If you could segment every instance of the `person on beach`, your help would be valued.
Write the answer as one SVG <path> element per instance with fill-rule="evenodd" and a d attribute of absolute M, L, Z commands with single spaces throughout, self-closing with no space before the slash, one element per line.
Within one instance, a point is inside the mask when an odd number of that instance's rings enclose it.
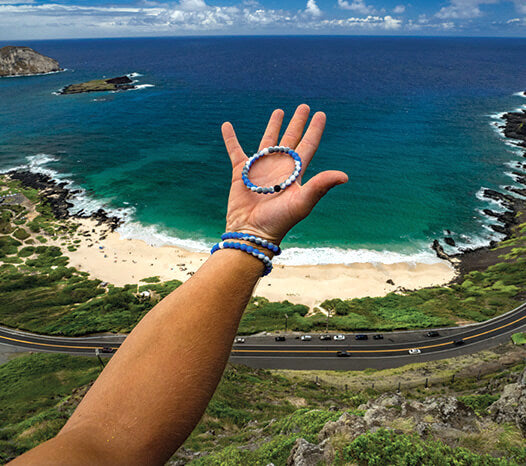
<path fill-rule="evenodd" d="M 17 458 L 10 464 L 53 465 L 99 465 L 164 464 L 182 444 L 198 423 L 219 382 L 228 359 L 241 317 L 266 264 L 259 258 L 238 249 L 221 249 L 212 255 L 190 279 L 155 306 L 137 325 L 108 364 L 58 435 Z M 302 185 L 302 175 L 315 154 L 324 130 L 326 118 L 324 113 L 316 112 L 304 133 L 310 110 L 304 103 L 297 108 L 279 144 L 293 149 L 300 155 L 303 166 L 300 176 L 286 189 L 271 195 L 261 195 L 246 188 L 242 179 L 243 169 L 247 159 L 229 122 L 222 124 L 222 134 L 232 165 L 232 179 L 226 219 L 226 231 L 247 233 L 278 245 L 292 227 L 307 216 L 322 197 L 333 187 L 347 182 L 347 175 L 340 171 L 323 171 Z M 260 186 L 267 186 L 290 175 L 290 158 L 271 155 L 260 159 L 250 173 L 251 180 Z M 274 110 L 260 143 L 260 149 L 277 145 L 284 115 L 283 110 Z M 272 251 L 265 249 L 265 255 L 272 259 Z M 250 245 L 249 241 L 237 240 L 242 244 Z"/>

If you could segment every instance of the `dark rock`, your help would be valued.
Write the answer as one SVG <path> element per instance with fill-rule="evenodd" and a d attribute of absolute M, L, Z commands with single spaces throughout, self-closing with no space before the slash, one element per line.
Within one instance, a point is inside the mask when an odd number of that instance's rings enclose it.
<path fill-rule="evenodd" d="M 449 237 L 445 237 L 444 240 L 444 242 L 450 246 L 455 247 L 456 245 L 456 244 L 453 238 Z"/>
<path fill-rule="evenodd" d="M 387 281 L 386 279 L 386 283 L 391 285 L 395 285 L 394 281 L 392 279 L 388 279 Z"/>
<path fill-rule="evenodd" d="M 74 214 L 70 214 L 69 209 L 73 207 L 73 203 L 69 201 L 74 197 L 78 190 L 70 190 L 66 187 L 68 183 L 59 183 L 49 176 L 44 174 L 31 172 L 27 170 L 13 170 L 7 173 L 10 178 L 18 180 L 25 186 L 39 190 L 52 210 L 53 214 L 57 219 L 76 218 L 92 218 L 96 220 L 99 225 L 104 224 L 108 225 L 110 231 L 113 231 L 124 222 L 118 217 L 108 215 L 106 211 L 102 208 L 90 215 L 87 214 L 82 210 Z"/>

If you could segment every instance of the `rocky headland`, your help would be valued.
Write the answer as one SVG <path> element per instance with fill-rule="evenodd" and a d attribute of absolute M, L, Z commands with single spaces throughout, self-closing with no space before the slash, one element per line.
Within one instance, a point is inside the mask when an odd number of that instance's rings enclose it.
<path fill-rule="evenodd" d="M 498 211 L 487 208 L 483 210 L 484 214 L 497 220 L 498 223 L 488 225 L 492 230 L 505 236 L 501 241 L 491 241 L 488 246 L 464 250 L 459 253 L 450 255 L 445 252 L 440 241 L 435 239 L 431 247 L 439 258 L 450 261 L 460 272 L 459 278 L 474 270 L 483 270 L 489 266 L 502 261 L 501 257 L 516 245 L 512 244 L 508 247 L 504 246 L 517 232 L 519 225 L 526 223 L 526 173 L 521 171 L 526 169 L 526 163 L 519 163 L 513 173 L 515 180 L 523 187 L 513 186 L 507 186 L 503 189 L 508 192 L 502 192 L 491 189 L 483 189 L 482 196 L 487 199 L 496 202 L 506 210 Z M 502 116 L 503 124 L 501 128 L 505 137 L 510 139 L 519 147 L 526 147 L 526 111 L 516 111 L 507 113 Z M 443 238 L 443 242 L 451 246 L 455 245 L 451 238 L 447 236 Z M 523 155 L 526 159 L 526 150 Z"/>
<path fill-rule="evenodd" d="M 0 49 L 0 77 L 15 76 L 26 76 L 50 73 L 62 71 L 57 60 L 51 58 L 43 55 L 28 47 L 22 46 L 6 46 Z"/>
<path fill-rule="evenodd" d="M 134 81 L 127 76 L 114 77 L 116 78 L 91 80 L 87 82 L 69 85 L 60 90 L 59 93 L 65 95 L 95 92 L 114 91 L 123 91 L 136 89 Z"/>
<path fill-rule="evenodd" d="M 56 219 L 79 218 L 91 218 L 96 221 L 98 225 L 106 225 L 110 231 L 114 231 L 117 227 L 123 223 L 122 219 L 116 216 L 109 215 L 105 210 L 101 208 L 94 212 L 89 214 L 82 210 L 74 214 L 70 214 L 69 209 L 75 205 L 70 200 L 79 194 L 80 190 L 72 190 L 67 187 L 67 182 L 59 183 L 48 175 L 40 173 L 36 173 L 26 170 L 12 170 L 6 174 L 12 179 L 20 181 L 24 186 L 39 190 L 46 199 Z"/>

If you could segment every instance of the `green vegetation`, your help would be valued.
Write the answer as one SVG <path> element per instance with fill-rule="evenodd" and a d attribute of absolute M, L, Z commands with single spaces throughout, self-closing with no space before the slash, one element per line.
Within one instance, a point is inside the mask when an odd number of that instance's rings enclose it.
<path fill-rule="evenodd" d="M 345 459 L 351 461 L 371 466 L 398 465 L 402 466 L 409 465 L 419 465 L 448 466 L 453 464 L 479 466 L 487 466 L 491 465 L 500 466 L 519 464 L 502 458 L 494 458 L 488 455 L 477 455 L 464 448 L 454 448 L 437 441 L 425 441 L 414 435 L 400 434 L 390 430 L 380 429 L 374 433 L 367 433 L 358 437 L 344 449 Z"/>
<path fill-rule="evenodd" d="M 476 413 L 480 415 L 488 413 L 489 406 L 500 398 L 500 395 L 488 394 L 479 394 L 475 395 L 471 395 L 461 396 L 457 398 L 462 402 L 473 409 Z"/>
<path fill-rule="evenodd" d="M 514 344 L 518 345 L 522 345 L 526 344 L 526 333 L 524 332 L 519 332 L 521 333 L 517 333 L 513 334 L 511 338 Z"/>
<path fill-rule="evenodd" d="M 152 276 L 154 277 L 150 277 L 142 279 L 139 281 L 146 283 L 158 283 L 160 282 L 160 278 L 157 276 Z"/>
<path fill-rule="evenodd" d="M 34 354 L 20 357 L 0 366 L 0 460 L 2 464 L 12 458 L 54 436 L 65 423 L 73 410 L 64 408 L 64 403 L 71 395 L 72 390 L 93 381 L 100 373 L 100 365 L 96 359 L 50 354 Z"/>
<path fill-rule="evenodd" d="M 335 421 L 345 412 L 359 416 L 364 415 L 359 406 L 377 397 L 381 393 L 370 389 L 347 390 L 325 382 L 315 383 L 315 374 L 329 378 L 330 372 L 311 372 L 306 378 L 287 373 L 229 365 L 210 404 L 197 427 L 184 444 L 185 452 L 203 452 L 203 456 L 189 462 L 193 465 L 266 465 L 271 462 L 277 465 L 284 465 L 297 438 L 303 438 L 312 443 L 318 443 L 318 434 L 327 421 Z M 18 357 L 0 367 L 0 464 L 54 436 L 66 422 L 92 381 L 97 377 L 101 367 L 96 359 L 54 354 L 34 354 Z M 412 434 L 413 426 L 401 419 L 389 426 L 392 430 L 382 430 L 362 435 L 353 440 L 343 437 L 333 437 L 331 443 L 336 458 L 329 464 L 392 465 L 424 464 L 429 465 L 520 465 L 526 460 L 525 440 L 514 426 L 487 424 L 481 432 L 466 432 L 463 439 L 428 437 L 424 440 Z M 484 415 L 488 406 L 496 399 L 496 395 L 482 395 L 474 393 L 487 384 L 485 379 L 456 394 L 458 398 Z M 423 394 L 416 390 L 403 392 L 406 398 L 422 399 L 440 394 L 444 388 L 455 386 L 447 383 Z M 487 374 L 493 380 L 505 380 L 498 376 L 513 373 L 515 378 L 523 368 L 523 364 L 509 368 L 503 372 Z M 353 376 L 359 381 L 371 376 L 358 371 Z M 406 368 L 397 368 L 398 376 L 406 379 Z M 456 365 L 455 360 L 440 361 L 441 366 Z M 182 450 L 174 458 L 185 457 Z M 509 351 L 519 351 L 510 344 Z M 376 382 L 385 377 L 382 371 Z M 349 373 L 333 372 L 342 376 Z"/>

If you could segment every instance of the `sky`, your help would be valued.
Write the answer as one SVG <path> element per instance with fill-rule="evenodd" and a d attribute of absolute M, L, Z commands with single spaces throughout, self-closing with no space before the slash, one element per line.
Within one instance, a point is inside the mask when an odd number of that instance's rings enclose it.
<path fill-rule="evenodd" d="M 0 0 L 0 37 L 1 41 L 37 39 L 166 36 L 203 35 L 279 35 L 302 34 L 361 35 L 466 36 L 493 36 L 526 37 L 526 0 L 421 0 L 409 2 L 402 0 L 187 0 L 168 1 L 148 0 L 116 0 L 112 2 L 97 0 L 57 0 L 49 2 L 38 0 Z"/>

